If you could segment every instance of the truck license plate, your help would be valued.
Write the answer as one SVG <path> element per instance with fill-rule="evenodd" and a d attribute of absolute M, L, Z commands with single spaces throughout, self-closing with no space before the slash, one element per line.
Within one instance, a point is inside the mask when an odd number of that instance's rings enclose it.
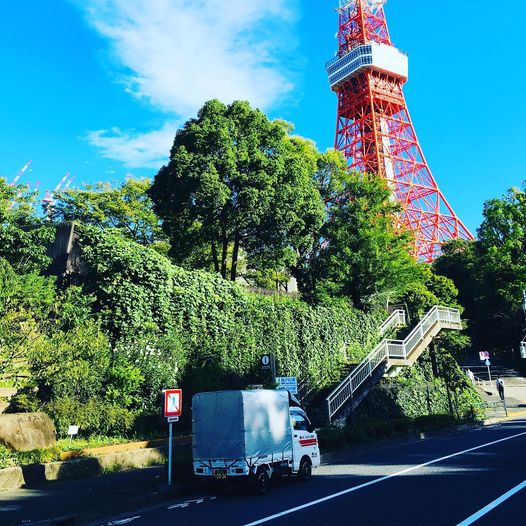
<path fill-rule="evenodd" d="M 216 470 L 214 470 L 213 474 L 215 478 L 215 479 L 222 480 L 227 478 L 227 472 L 226 470 L 218 469 Z"/>

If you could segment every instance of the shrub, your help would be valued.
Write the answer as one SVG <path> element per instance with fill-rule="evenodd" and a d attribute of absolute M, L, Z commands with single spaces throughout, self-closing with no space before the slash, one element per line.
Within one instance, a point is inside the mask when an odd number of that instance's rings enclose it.
<path fill-rule="evenodd" d="M 59 436 L 66 436 L 69 425 L 78 425 L 83 436 L 91 434 L 112 435 L 125 435 L 131 431 L 137 415 L 133 411 L 117 406 L 99 398 L 92 398 L 83 403 L 73 397 L 61 397 L 50 402 L 45 406 L 45 410 L 54 421 Z"/>

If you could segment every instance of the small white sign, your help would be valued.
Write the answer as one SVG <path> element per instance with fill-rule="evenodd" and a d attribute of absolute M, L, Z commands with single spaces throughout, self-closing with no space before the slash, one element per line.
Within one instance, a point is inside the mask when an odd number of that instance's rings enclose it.
<path fill-rule="evenodd" d="M 76 426 L 72 425 L 68 427 L 68 435 L 72 436 L 73 435 L 77 435 L 79 430 L 79 426 Z"/>
<path fill-rule="evenodd" d="M 179 417 L 177 416 L 169 416 L 171 417 L 167 417 L 167 422 L 170 423 L 177 422 L 179 421 Z"/>
<path fill-rule="evenodd" d="M 285 389 L 289 391 L 290 393 L 294 394 L 298 394 L 297 383 L 297 377 L 276 377 L 276 381 L 278 384 L 278 388 L 281 389 Z"/>

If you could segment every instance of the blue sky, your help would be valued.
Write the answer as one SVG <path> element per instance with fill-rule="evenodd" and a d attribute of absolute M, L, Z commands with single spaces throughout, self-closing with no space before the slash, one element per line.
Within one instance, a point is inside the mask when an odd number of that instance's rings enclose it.
<path fill-rule="evenodd" d="M 176 129 L 209 98 L 217 97 L 227 102 L 237 98 L 247 99 L 273 117 L 285 118 L 295 124 L 297 133 L 315 140 L 320 150 L 332 146 L 334 140 L 336 97 L 329 89 L 323 65 L 336 51 L 336 0 L 19 0 L 2 2 L 0 30 L 0 175 L 11 179 L 28 160 L 33 160 L 31 173 L 27 172 L 21 182 L 41 180 L 41 189 L 52 188 L 68 170 L 75 177 L 74 184 L 105 180 L 120 182 L 128 173 L 152 177 L 166 158 Z M 480 223 L 483 202 L 526 180 L 524 157 L 524 128 L 526 121 L 526 76 L 523 22 L 526 17 L 526 3 L 520 0 L 463 2 L 456 0 L 389 0 L 385 8 L 394 45 L 409 53 L 410 77 L 405 89 L 410 112 L 425 155 L 438 184 L 462 220 L 473 232 Z"/>

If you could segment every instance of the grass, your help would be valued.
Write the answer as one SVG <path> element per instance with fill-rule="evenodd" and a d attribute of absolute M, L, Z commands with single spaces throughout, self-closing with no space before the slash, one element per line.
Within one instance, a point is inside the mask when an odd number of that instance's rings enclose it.
<path fill-rule="evenodd" d="M 41 449 L 25 452 L 15 451 L 1 444 L 0 445 L 0 469 L 9 467 L 41 463 L 50 462 L 60 459 L 61 450 L 57 447 L 46 449 Z"/>
<path fill-rule="evenodd" d="M 93 436 L 89 437 L 74 438 L 70 441 L 68 437 L 57 441 L 57 446 L 62 452 L 71 451 L 79 451 L 85 449 L 101 447 L 119 444 L 123 444 L 140 440 L 144 440 L 144 438 L 133 438 L 122 436 L 116 436 L 112 437 L 104 436 Z"/>

